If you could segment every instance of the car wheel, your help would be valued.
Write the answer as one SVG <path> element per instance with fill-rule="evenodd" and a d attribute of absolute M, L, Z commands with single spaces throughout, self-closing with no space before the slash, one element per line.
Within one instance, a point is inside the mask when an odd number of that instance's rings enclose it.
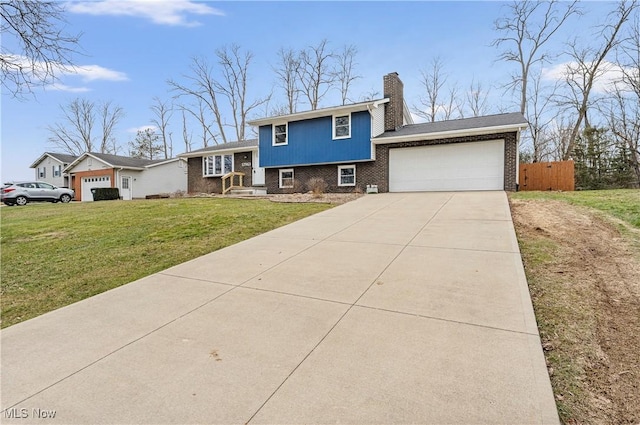
<path fill-rule="evenodd" d="M 16 204 L 9 202 L 4 202 L 5 205 L 9 206 L 13 206 Z"/>
<path fill-rule="evenodd" d="M 63 194 L 62 196 L 61 194 L 60 201 L 63 203 L 67 203 L 71 201 L 71 196 L 67 194 Z"/>
<path fill-rule="evenodd" d="M 28 202 L 27 198 L 23 196 L 18 196 L 16 199 L 16 204 L 20 206 L 23 206 L 27 204 Z"/>

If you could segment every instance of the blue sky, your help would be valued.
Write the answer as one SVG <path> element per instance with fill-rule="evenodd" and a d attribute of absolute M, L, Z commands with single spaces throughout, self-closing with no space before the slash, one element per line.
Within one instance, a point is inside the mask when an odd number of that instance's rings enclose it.
<path fill-rule="evenodd" d="M 68 32 L 81 34 L 82 55 L 75 55 L 75 62 L 81 67 L 76 74 L 63 75 L 58 86 L 35 90 L 35 95 L 19 100 L 2 93 L 2 181 L 34 178 L 29 165 L 45 151 L 59 151 L 48 142 L 49 134 L 47 127 L 61 121 L 60 105 L 81 97 L 97 102 L 110 101 L 122 107 L 126 114 L 117 127 L 116 137 L 124 155 L 127 143 L 135 138 L 136 130 L 149 125 L 153 115 L 150 109 L 153 96 L 168 100 L 172 95 L 166 82 L 170 78 L 178 80 L 188 71 L 190 58 L 203 55 L 214 62 L 216 48 L 235 43 L 255 54 L 250 70 L 249 97 L 261 97 L 273 90 L 275 99 L 283 100 L 282 93 L 274 88 L 276 54 L 281 47 L 299 49 L 316 44 L 325 37 L 336 50 L 347 43 L 358 47 L 356 72 L 363 77 L 356 82 L 350 95 L 355 99 L 373 90 L 382 92 L 382 75 L 395 70 L 405 84 L 405 99 L 410 107 L 418 102 L 420 70 L 427 68 L 434 57 L 443 59 L 450 82 L 457 82 L 463 91 L 474 79 L 490 90 L 489 103 L 491 112 L 517 110 L 513 97 L 499 87 L 506 81 L 514 65 L 497 62 L 498 50 L 490 44 L 497 35 L 493 30 L 493 21 L 507 12 L 501 2 L 227 2 L 201 2 L 184 0 L 148 1 L 105 1 L 67 3 Z M 589 3 L 582 5 L 588 14 L 572 21 L 559 36 L 555 47 L 560 51 L 562 42 L 575 35 L 588 34 L 587 27 L 597 22 L 603 11 L 613 9 L 613 3 Z M 180 115 L 176 112 L 168 130 L 174 132 L 174 155 L 183 152 L 181 140 L 182 127 Z M 320 106 L 332 106 L 339 103 L 339 92 L 333 91 Z M 250 118 L 265 116 L 267 112 L 263 108 Z M 193 149 L 202 147 L 195 142 Z"/>

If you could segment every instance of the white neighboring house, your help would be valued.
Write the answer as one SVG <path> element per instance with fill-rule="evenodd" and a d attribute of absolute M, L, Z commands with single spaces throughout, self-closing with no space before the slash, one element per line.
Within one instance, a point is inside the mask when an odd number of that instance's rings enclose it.
<path fill-rule="evenodd" d="M 69 176 L 64 171 L 66 167 L 77 159 L 77 156 L 68 154 L 64 154 L 49 152 L 45 152 L 29 167 L 35 169 L 35 180 L 46 182 L 58 187 L 70 187 Z"/>
<path fill-rule="evenodd" d="M 152 160 L 98 153 L 86 152 L 80 156 L 63 171 L 68 174 L 71 182 L 71 187 L 75 190 L 76 200 L 87 201 L 93 201 L 91 189 L 105 187 L 118 187 L 122 200 L 129 200 L 137 198 L 144 198 L 149 195 L 168 194 L 187 190 L 187 164 L 185 159 L 179 158 Z"/>

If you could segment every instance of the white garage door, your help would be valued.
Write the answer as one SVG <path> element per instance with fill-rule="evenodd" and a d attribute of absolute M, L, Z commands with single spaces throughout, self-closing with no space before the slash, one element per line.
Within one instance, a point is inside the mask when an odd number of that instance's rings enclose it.
<path fill-rule="evenodd" d="M 504 190 L 504 140 L 476 142 L 389 149 L 389 188 L 391 192 L 416 191 L 447 191 L 470 190 Z"/>
<path fill-rule="evenodd" d="M 92 177 L 83 177 L 81 182 L 82 196 L 82 201 L 93 201 L 93 196 L 91 190 L 93 188 L 107 188 L 112 187 L 111 185 L 110 176 L 94 176 Z"/>

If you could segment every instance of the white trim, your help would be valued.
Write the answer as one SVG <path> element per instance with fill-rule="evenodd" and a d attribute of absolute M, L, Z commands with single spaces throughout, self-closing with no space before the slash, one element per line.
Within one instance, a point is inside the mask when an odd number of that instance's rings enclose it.
<path fill-rule="evenodd" d="M 218 154 L 224 154 L 241 152 L 254 151 L 258 151 L 258 146 L 249 146 L 247 147 L 240 147 L 225 149 L 213 149 L 205 151 L 191 152 L 186 152 L 178 155 L 178 158 L 192 158 L 208 156 Z"/>
<path fill-rule="evenodd" d="M 167 164 L 172 162 L 179 161 L 185 162 L 187 161 L 183 158 L 181 158 L 175 157 L 177 158 L 172 158 L 164 160 L 164 161 L 151 164 L 145 166 L 145 168 L 151 168 Z"/>
<path fill-rule="evenodd" d="M 216 154 L 212 155 L 207 155 L 202 157 L 202 177 L 220 177 L 228 173 L 234 171 L 234 165 L 235 159 L 233 154 Z M 231 171 L 225 171 L 225 157 L 231 156 Z M 212 174 L 207 174 L 208 166 L 207 168 L 208 158 L 213 158 L 212 167 Z M 221 173 L 216 173 L 215 166 L 216 168 L 216 157 L 220 157 Z"/>
<path fill-rule="evenodd" d="M 341 114 L 336 114 L 332 115 L 332 140 L 339 140 L 351 138 L 352 118 L 350 111 L 349 113 Z M 336 136 L 336 118 L 342 117 L 346 117 L 344 116 L 348 117 L 348 134 L 344 136 Z"/>
<path fill-rule="evenodd" d="M 284 146 L 288 145 L 288 122 L 280 122 L 278 123 L 273 123 L 272 126 L 272 146 Z M 285 142 L 283 143 L 276 143 L 276 131 L 275 127 L 277 126 L 281 126 L 284 125 L 285 127 Z"/>
<path fill-rule="evenodd" d="M 294 187 L 294 183 L 295 177 L 293 168 L 289 168 L 285 169 L 279 169 L 279 188 L 292 188 Z M 285 172 L 291 172 L 292 176 L 292 184 L 289 186 L 283 186 L 282 181 L 282 174 Z"/>
<path fill-rule="evenodd" d="M 268 169 L 277 169 L 283 167 L 304 167 L 308 166 L 329 165 L 343 164 L 347 161 L 350 163 L 355 163 L 370 162 L 374 159 L 363 159 L 361 160 L 344 160 L 328 162 L 312 163 L 287 164 L 276 165 L 263 168 Z"/>
<path fill-rule="evenodd" d="M 344 165 L 338 166 L 338 186 L 342 187 L 351 186 L 355 186 L 356 184 L 356 166 L 355 164 L 352 164 L 348 165 Z M 344 184 L 342 183 L 341 174 L 342 169 L 349 169 L 352 168 L 353 170 L 353 179 L 354 179 L 353 183 Z"/>
<path fill-rule="evenodd" d="M 421 141 L 438 139 L 470 136 L 497 133 L 502 133 L 512 131 L 519 131 L 527 127 L 527 124 L 512 125 L 507 125 L 488 127 L 464 129 L 465 130 L 455 130 L 427 133 L 422 133 L 399 136 L 382 137 L 372 138 L 371 141 L 374 144 L 386 144 L 407 142 L 414 141 Z"/>
<path fill-rule="evenodd" d="M 319 109 L 291 114 L 265 118 L 249 121 L 248 124 L 254 126 L 262 126 L 285 121 L 290 122 L 330 116 L 334 114 L 343 114 L 350 112 L 367 111 L 372 106 L 376 107 L 381 104 L 389 102 L 389 98 L 385 98 L 348 105 L 344 105 Z"/>

